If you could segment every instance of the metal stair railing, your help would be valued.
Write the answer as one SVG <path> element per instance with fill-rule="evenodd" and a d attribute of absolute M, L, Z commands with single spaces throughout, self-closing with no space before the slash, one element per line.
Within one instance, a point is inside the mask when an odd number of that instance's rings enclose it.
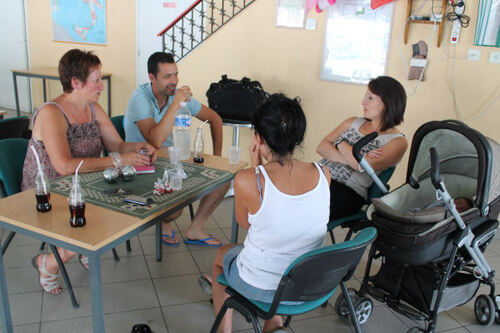
<path fill-rule="evenodd" d="M 175 61 L 177 62 L 183 58 L 239 13 L 256 0 L 197 0 L 193 4 L 162 31 L 157 35 L 162 37 L 162 51 L 174 54 Z"/>

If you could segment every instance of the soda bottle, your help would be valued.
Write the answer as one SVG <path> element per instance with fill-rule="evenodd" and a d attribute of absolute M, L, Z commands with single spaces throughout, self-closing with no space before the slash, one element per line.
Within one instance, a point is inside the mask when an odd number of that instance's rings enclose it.
<path fill-rule="evenodd" d="M 174 130 L 174 136 L 173 134 L 174 141 L 174 145 L 181 147 L 180 160 L 185 160 L 190 158 L 191 133 L 190 128 L 192 120 L 190 111 L 187 107 L 185 102 L 181 102 L 180 107 L 175 117 Z"/>
<path fill-rule="evenodd" d="M 194 150 L 193 148 L 194 153 L 193 160 L 196 163 L 203 163 L 204 159 L 204 143 L 202 133 L 202 128 L 200 127 L 198 128 L 197 129 L 196 138 L 194 144 Z"/>
<path fill-rule="evenodd" d="M 86 224 L 85 213 L 85 203 L 83 194 L 78 180 L 76 176 L 73 176 L 73 180 L 71 189 L 69 195 L 68 202 L 69 200 L 70 222 L 71 227 L 82 227 Z"/>
<path fill-rule="evenodd" d="M 48 180 L 44 172 L 42 164 L 38 169 L 35 181 L 34 189 L 37 203 L 36 206 L 37 211 L 42 212 L 47 212 L 51 210 L 50 195 L 50 185 Z"/>

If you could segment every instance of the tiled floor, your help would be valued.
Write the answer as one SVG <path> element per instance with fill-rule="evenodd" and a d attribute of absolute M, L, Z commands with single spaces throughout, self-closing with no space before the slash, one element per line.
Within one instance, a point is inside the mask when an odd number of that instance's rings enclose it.
<path fill-rule="evenodd" d="M 173 333 L 208 332 L 215 317 L 208 297 L 197 284 L 198 275 L 211 271 L 211 265 L 216 249 L 181 244 L 178 248 L 164 248 L 164 261 L 156 262 L 154 258 L 154 227 L 132 239 L 132 252 L 127 253 L 124 246 L 117 248 L 122 260 L 115 262 L 110 252 L 102 257 L 103 300 L 107 332 L 129 332 L 133 324 L 147 322 L 156 333 L 168 332 Z M 29 260 L 38 250 L 40 242 L 17 234 L 5 256 L 6 272 L 15 332 L 31 333 L 38 332 L 48 333 L 91 332 L 91 314 L 88 275 L 76 260 L 71 261 L 67 267 L 81 308 L 77 309 L 72 308 L 67 292 L 54 296 L 42 293 L 37 281 L 37 275 Z M 290 332 L 300 333 L 333 332 L 351 332 L 355 331 L 335 314 L 333 305 L 337 296 L 337 292 L 327 306 L 297 317 L 292 320 Z M 471 332 L 500 332 L 500 327 L 497 323 L 489 327 L 483 327 L 476 324 L 473 312 L 473 300 L 465 305 L 441 314 L 438 323 L 438 331 L 454 333 Z M 364 332 L 405 332 L 416 323 L 392 311 L 385 305 L 375 302 L 374 312 L 366 325 L 362 327 Z M 206 225 L 208 231 L 227 243 L 230 236 L 233 199 L 228 197 L 217 209 Z M 486 252 L 490 265 L 495 269 L 500 270 L 500 238 L 498 234 Z M 233 329 L 238 332 L 252 332 L 251 327 L 242 317 L 236 316 Z M 358 288 L 365 263 L 364 259 L 348 286 Z M 186 209 L 183 216 L 176 221 L 176 229 L 182 233 L 190 221 Z M 497 293 L 500 288 L 500 275 L 497 279 Z M 245 236 L 241 233 L 240 241 Z"/>

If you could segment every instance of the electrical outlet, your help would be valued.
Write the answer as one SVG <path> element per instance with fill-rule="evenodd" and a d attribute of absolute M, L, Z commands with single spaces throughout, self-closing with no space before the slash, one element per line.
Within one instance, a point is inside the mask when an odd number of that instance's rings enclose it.
<path fill-rule="evenodd" d="M 489 63 L 493 63 L 497 64 L 500 63 L 500 52 L 490 52 Z"/>
<path fill-rule="evenodd" d="M 478 49 L 469 49 L 468 52 L 467 56 L 467 60 L 472 61 L 479 61 L 480 59 L 480 50 Z"/>

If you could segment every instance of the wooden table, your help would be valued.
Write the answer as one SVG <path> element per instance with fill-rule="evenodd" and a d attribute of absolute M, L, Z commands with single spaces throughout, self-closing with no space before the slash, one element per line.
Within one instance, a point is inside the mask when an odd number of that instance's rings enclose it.
<path fill-rule="evenodd" d="M 46 81 L 48 79 L 55 80 L 59 80 L 58 68 L 54 67 L 50 67 L 35 67 L 28 70 L 18 70 L 12 69 L 13 81 L 15 96 L 15 101 L 17 113 L 18 117 L 20 114 L 19 98 L 18 94 L 17 79 L 18 76 L 22 76 L 30 78 L 38 78 L 42 79 L 43 83 L 43 103 L 47 102 Z M 102 73 L 102 79 L 108 81 L 107 88 L 107 93 L 108 101 L 107 106 L 108 112 L 108 116 L 111 116 L 111 74 L 107 73 Z"/>
<path fill-rule="evenodd" d="M 231 180 L 226 180 L 187 198 L 183 198 L 164 211 L 154 213 L 146 218 L 142 219 L 87 203 L 85 215 L 88 223 L 83 229 L 70 227 L 69 222 L 68 202 L 66 196 L 51 193 L 52 211 L 45 213 L 38 213 L 35 208 L 35 196 L 33 190 L 25 191 L 0 200 L 0 227 L 43 241 L 49 244 L 65 248 L 89 256 L 89 273 L 91 300 L 93 332 L 100 333 L 105 332 L 102 299 L 100 255 L 110 250 L 126 240 L 152 226 L 156 224 L 156 240 L 157 260 L 161 260 L 161 223 L 166 216 L 190 204 Z M 2 251 L 0 251 L 0 280 L 1 312 L 3 327 L 9 333 L 13 332 L 13 326 L 11 317 Z M 230 165 L 226 158 L 206 154 L 203 165 L 208 167 L 231 172 L 233 175 L 248 163 L 242 162 L 236 165 Z M 166 150 L 161 149 L 158 155 L 167 156 Z"/>

